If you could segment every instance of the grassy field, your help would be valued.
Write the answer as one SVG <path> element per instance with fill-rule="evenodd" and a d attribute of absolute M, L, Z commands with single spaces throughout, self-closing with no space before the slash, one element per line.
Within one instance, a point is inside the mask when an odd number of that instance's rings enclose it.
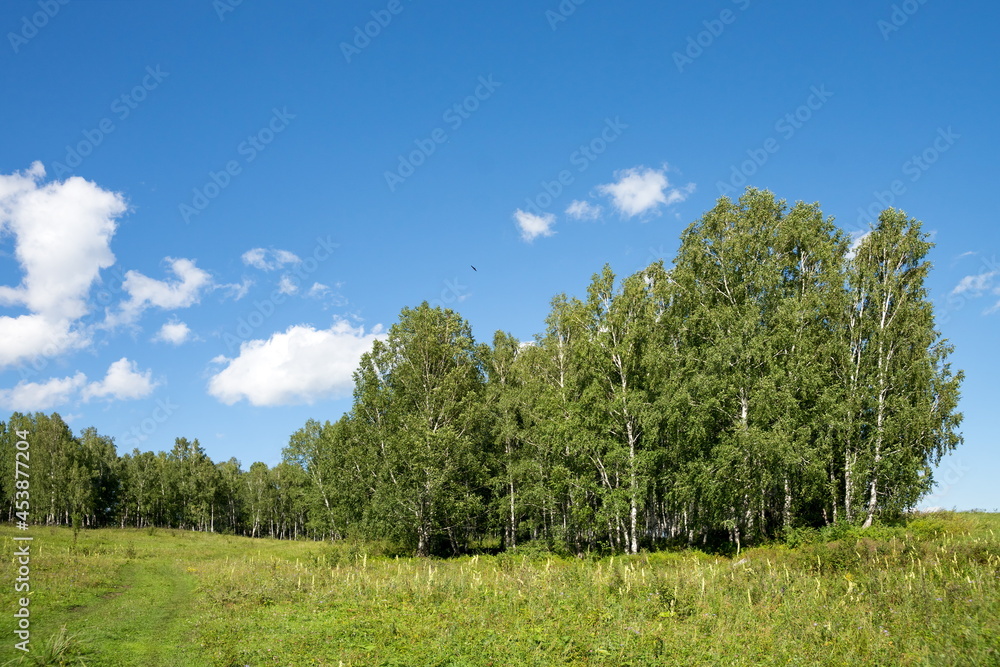
<path fill-rule="evenodd" d="M 24 657 L 14 647 L 15 576 L 13 527 L 0 528 L 6 555 L 1 574 L 6 592 L 0 663 L 27 657 L 23 664 L 65 664 L 158 666 L 360 665 L 757 665 L 998 665 L 1000 656 L 1000 515 L 939 513 L 914 517 L 906 526 L 865 531 L 837 530 L 795 536 L 795 546 L 775 545 L 747 550 L 731 559 L 691 551 L 586 560 L 565 559 L 539 552 L 435 560 L 386 557 L 375 544 L 282 542 L 177 531 L 100 530 L 80 532 L 75 540 L 70 529 L 32 528 L 32 653 Z"/>

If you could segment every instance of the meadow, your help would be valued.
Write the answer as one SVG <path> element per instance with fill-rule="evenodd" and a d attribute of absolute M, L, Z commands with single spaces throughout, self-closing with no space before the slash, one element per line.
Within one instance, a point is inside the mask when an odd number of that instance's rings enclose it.
<path fill-rule="evenodd" d="M 940 513 L 913 515 L 902 525 L 859 530 L 842 526 L 790 534 L 786 540 L 723 557 L 694 550 L 585 558 L 560 557 L 531 544 L 509 553 L 438 559 L 397 556 L 383 544 L 364 542 L 325 543 L 255 539 L 177 530 L 98 529 L 31 528 L 31 654 L 23 655 L 13 647 L 16 569 L 13 536 L 26 534 L 8 526 L 0 528 L 5 551 L 1 572 L 5 594 L 0 664 L 221 666 L 264 665 L 398 666 L 531 665 L 1000 665 L 1000 516 L 994 513 Z"/>

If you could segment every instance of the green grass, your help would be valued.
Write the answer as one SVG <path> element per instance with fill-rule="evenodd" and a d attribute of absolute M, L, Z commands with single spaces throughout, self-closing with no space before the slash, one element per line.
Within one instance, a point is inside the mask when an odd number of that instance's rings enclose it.
<path fill-rule="evenodd" d="M 386 557 L 379 544 L 282 542 L 173 531 L 100 530 L 80 532 L 75 548 L 71 530 L 33 528 L 32 655 L 38 657 L 50 636 L 63 643 L 63 658 L 40 664 L 154 665 L 345 665 L 755 665 L 759 664 L 1000 665 L 1000 514 L 937 514 L 920 516 L 901 528 L 801 530 L 783 544 L 745 550 L 733 560 L 692 551 L 585 560 L 565 559 L 537 552 L 436 560 Z M 0 647 L 0 663 L 18 656 L 7 637 Z M 13 581 L 13 565 L 7 557 L 0 578 Z M 11 554 L 13 529 L 2 528 L 5 548 Z M 8 608 L 13 609 L 15 594 L 8 592 Z"/>

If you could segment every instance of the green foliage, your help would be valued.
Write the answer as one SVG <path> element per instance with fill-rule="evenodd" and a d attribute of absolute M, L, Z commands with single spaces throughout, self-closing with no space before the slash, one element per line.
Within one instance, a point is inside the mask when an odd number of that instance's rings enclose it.
<path fill-rule="evenodd" d="M 489 451 L 481 400 L 484 384 L 482 350 L 476 346 L 467 323 L 450 310 L 431 308 L 426 302 L 414 310 L 404 309 L 385 342 L 376 341 L 371 351 L 363 355 L 356 377 L 354 429 L 369 455 L 364 467 L 372 472 L 371 497 L 364 510 L 364 520 L 373 535 L 389 537 L 410 546 L 420 555 L 462 551 L 482 523 L 485 501 L 480 491 L 485 488 Z"/>

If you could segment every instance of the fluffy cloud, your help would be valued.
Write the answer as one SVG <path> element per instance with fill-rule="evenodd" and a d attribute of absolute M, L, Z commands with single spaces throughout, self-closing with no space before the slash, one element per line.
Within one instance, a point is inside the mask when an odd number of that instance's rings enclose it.
<path fill-rule="evenodd" d="M 216 289 L 223 290 L 226 295 L 237 301 L 241 299 L 247 295 L 254 282 L 249 279 L 244 279 L 242 282 L 216 285 Z"/>
<path fill-rule="evenodd" d="M 166 342 L 175 345 L 180 345 L 187 341 L 191 338 L 191 329 L 183 322 L 168 322 L 163 325 L 157 334 L 153 338 L 154 341 Z"/>
<path fill-rule="evenodd" d="M 83 399 L 102 398 L 126 400 L 143 398 L 151 394 L 156 385 L 151 379 L 152 371 L 139 372 L 136 364 L 124 357 L 110 365 L 103 381 L 91 383 L 85 387 L 82 393 Z"/>
<path fill-rule="evenodd" d="M 32 314 L 16 317 L 0 316 L 0 368 L 11 366 L 42 356 L 53 357 L 73 349 L 84 347 L 89 344 L 89 338 L 84 334 L 72 328 L 72 321 L 64 319 L 49 320 L 45 315 Z"/>
<path fill-rule="evenodd" d="M 126 204 L 120 195 L 101 189 L 95 184 L 75 176 L 61 182 L 41 183 L 46 171 L 40 163 L 35 161 L 27 172 L 0 176 L 0 234 L 14 235 L 15 255 L 24 275 L 18 286 L 0 285 L 0 306 L 21 307 L 30 312 L 16 317 L 0 316 L 0 338 L 4 343 L 0 356 L 0 368 L 44 355 L 54 356 L 89 343 L 87 336 L 74 328 L 74 323 L 87 314 L 87 296 L 101 269 L 111 266 L 116 261 L 109 245 L 116 229 L 116 219 L 126 211 Z"/>
<path fill-rule="evenodd" d="M 280 279 L 278 287 L 279 293 L 287 295 L 295 295 L 299 290 L 299 286 L 293 279 L 291 276 L 286 274 Z"/>
<path fill-rule="evenodd" d="M 0 391 L 0 405 L 4 406 L 6 410 L 23 412 L 44 411 L 68 403 L 72 398 L 86 383 L 86 377 L 81 371 L 71 377 L 55 378 L 43 383 L 27 382 L 21 381 L 14 388 Z"/>
<path fill-rule="evenodd" d="M 78 372 L 74 375 L 62 378 L 53 378 L 41 383 L 22 381 L 11 389 L 0 390 L 0 404 L 8 410 L 27 412 L 48 410 L 71 402 L 79 398 L 86 401 L 96 398 L 118 399 L 123 400 L 143 398 L 149 395 L 156 385 L 151 379 L 151 371 L 139 372 L 135 363 L 123 357 L 109 366 L 105 377 L 102 381 L 88 383 L 85 373 Z"/>
<path fill-rule="evenodd" d="M 689 184 L 683 188 L 671 188 L 664 170 L 657 170 L 641 167 L 637 167 L 615 172 L 616 182 L 598 186 L 598 191 L 610 197 L 615 208 L 626 218 L 656 212 L 660 206 L 670 205 L 684 201 L 694 190 L 694 184 Z"/>
<path fill-rule="evenodd" d="M 521 233 L 521 237 L 524 241 L 529 242 L 540 236 L 552 236 L 555 232 L 551 229 L 555 222 L 555 216 L 551 214 L 536 215 L 519 209 L 515 211 L 514 217 L 517 225 Z"/>
<path fill-rule="evenodd" d="M 242 254 L 242 261 L 247 265 L 261 270 L 268 271 L 278 269 L 287 264 L 299 263 L 302 260 L 296 255 L 290 251 L 259 248 L 254 248 Z"/>
<path fill-rule="evenodd" d="M 574 200 L 565 211 L 570 216 L 578 220 L 590 219 L 590 220 L 598 218 L 602 212 L 602 206 L 594 205 L 586 201 Z"/>
<path fill-rule="evenodd" d="M 136 271 L 127 271 L 122 287 L 130 297 L 121 304 L 118 312 L 108 314 L 108 322 L 110 326 L 133 323 L 146 308 L 155 307 L 167 310 L 186 308 L 198 303 L 203 292 L 213 286 L 211 275 L 197 267 L 194 261 L 189 259 L 176 259 L 167 257 L 166 261 L 170 270 L 178 279 L 172 282 L 157 280 L 146 276 Z"/>
<path fill-rule="evenodd" d="M 308 296 L 315 298 L 320 298 L 326 295 L 331 291 L 330 287 L 324 284 L 318 282 L 314 282 L 308 292 Z"/>
<path fill-rule="evenodd" d="M 236 359 L 214 358 L 213 363 L 223 363 L 227 366 L 209 380 L 208 393 L 229 406 L 243 399 L 256 406 L 270 406 L 311 403 L 321 399 L 349 396 L 353 388 L 353 375 L 362 354 L 370 349 L 374 340 L 384 337 L 379 327 L 366 334 L 363 327 L 353 328 L 347 321 L 339 320 L 330 329 L 320 330 L 304 325 L 293 326 L 283 333 L 278 333 L 266 340 L 254 340 L 243 343 Z"/>
<path fill-rule="evenodd" d="M 995 277 L 1000 275 L 1000 271 L 987 271 L 980 274 L 965 276 L 951 292 L 954 295 L 962 294 L 968 292 L 972 296 L 977 297 L 991 290 Z"/>
<path fill-rule="evenodd" d="M 978 274 L 965 276 L 952 291 L 950 295 L 954 296 L 963 294 L 970 298 L 977 298 L 986 294 L 990 294 L 1000 296 L 1000 285 L 997 285 L 997 279 L 1000 275 L 1000 271 L 991 267 L 990 270 L 984 271 Z M 989 315 L 1000 311 L 1000 301 L 997 301 L 994 305 L 985 310 L 983 314 Z"/>

